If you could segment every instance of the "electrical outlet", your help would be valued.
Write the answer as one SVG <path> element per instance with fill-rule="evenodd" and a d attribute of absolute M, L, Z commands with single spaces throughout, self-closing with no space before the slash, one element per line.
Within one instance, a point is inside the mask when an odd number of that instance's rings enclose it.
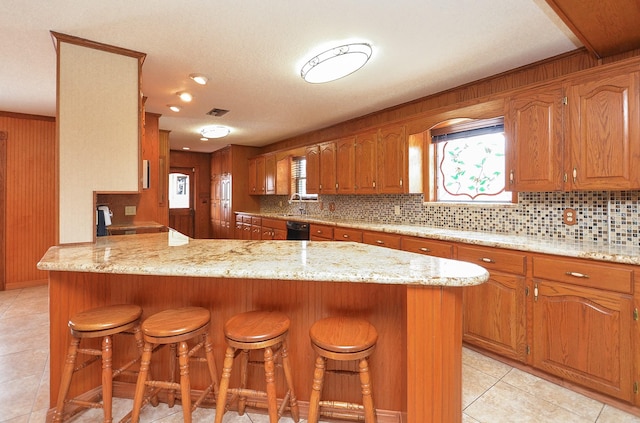
<path fill-rule="evenodd" d="M 394 212 L 396 216 L 402 215 L 401 214 L 401 209 L 399 205 L 395 205 L 394 208 Z"/>
<path fill-rule="evenodd" d="M 563 211 L 563 223 L 567 225 L 575 225 L 577 222 L 577 214 L 575 210 L 570 208 L 568 208 Z"/>
<path fill-rule="evenodd" d="M 136 206 L 125 206 L 125 216 L 131 216 L 136 215 Z"/>

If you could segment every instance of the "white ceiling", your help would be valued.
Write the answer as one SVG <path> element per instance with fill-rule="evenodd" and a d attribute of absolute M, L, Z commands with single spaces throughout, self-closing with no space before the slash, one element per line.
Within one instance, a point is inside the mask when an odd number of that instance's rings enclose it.
<path fill-rule="evenodd" d="M 147 98 L 146 111 L 161 114 L 160 128 L 170 130 L 171 149 L 190 147 L 192 151 L 211 152 L 227 144 L 264 145 L 386 108 L 575 49 L 581 45 L 543 0 L 396 0 L 392 1 L 360 0 L 184 0 L 120 0 L 98 1 L 76 0 L 0 0 L 0 111 L 55 116 L 56 58 L 50 30 L 148 54 L 143 66 L 143 93 Z M 300 79 L 299 68 L 313 55 L 347 41 L 369 42 L 374 51 L 370 62 L 359 71 L 340 80 L 324 84 L 309 84 Z M 223 140 L 199 141 L 198 130 L 209 124 L 228 125 L 234 132 Z M 179 103 L 174 93 L 187 89 L 196 97 L 177 114 L 170 111 L 165 105 Z M 196 71 L 211 76 L 209 85 L 199 87 L 187 77 Z M 205 114 L 214 107 L 231 110 L 222 117 L 212 117 Z M 100 114 L 100 104 L 95 104 L 96 112 Z"/>

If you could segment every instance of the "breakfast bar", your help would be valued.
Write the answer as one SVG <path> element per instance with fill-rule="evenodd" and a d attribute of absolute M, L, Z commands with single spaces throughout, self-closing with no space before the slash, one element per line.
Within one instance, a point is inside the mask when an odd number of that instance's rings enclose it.
<path fill-rule="evenodd" d="M 333 315 L 361 316 L 371 322 L 379 332 L 378 344 L 370 360 L 375 405 L 379 422 L 440 423 L 460 423 L 462 418 L 462 287 L 484 283 L 488 278 L 488 271 L 473 264 L 348 242 L 208 240 L 192 239 L 172 230 L 164 233 L 104 237 L 91 244 L 52 246 L 37 265 L 39 269 L 49 271 L 50 311 L 51 408 L 55 405 L 65 353 L 69 341 L 68 318 L 77 312 L 102 305 L 132 303 L 143 307 L 143 319 L 164 309 L 185 306 L 201 306 L 210 310 L 212 318 L 210 333 L 214 343 L 215 358 L 220 369 L 224 352 L 223 323 L 235 314 L 256 309 L 281 311 L 290 318 L 289 351 L 302 416 L 306 417 L 314 366 L 314 354 L 309 341 L 309 329 L 316 320 Z M 360 398 L 358 381 L 338 376 L 323 387 L 328 397 L 334 392 L 346 400 L 356 401 Z M 71 393 L 89 391 L 100 385 L 100 368 L 95 365 L 95 371 L 73 381 Z M 197 364 L 192 368 L 192 388 L 196 390 L 205 385 L 204 368 Z M 114 358 L 125 360 L 136 352 L 133 347 L 114 342 Z M 114 385 L 114 396 L 132 397 L 134 381 Z M 263 376 L 256 370 L 248 377 L 259 384 Z"/>

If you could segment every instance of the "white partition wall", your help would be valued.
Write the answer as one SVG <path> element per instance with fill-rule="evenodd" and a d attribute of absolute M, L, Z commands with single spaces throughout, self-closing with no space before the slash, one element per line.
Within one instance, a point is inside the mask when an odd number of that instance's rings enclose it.
<path fill-rule="evenodd" d="M 57 40 L 58 66 L 58 109 L 57 114 L 59 153 L 59 208 L 59 244 L 91 242 L 96 238 L 94 192 L 138 192 L 140 184 L 140 69 L 144 54 L 124 50 L 127 54 L 121 54 L 118 48 L 106 46 L 92 42 L 78 43 L 76 38 L 54 34 Z"/>

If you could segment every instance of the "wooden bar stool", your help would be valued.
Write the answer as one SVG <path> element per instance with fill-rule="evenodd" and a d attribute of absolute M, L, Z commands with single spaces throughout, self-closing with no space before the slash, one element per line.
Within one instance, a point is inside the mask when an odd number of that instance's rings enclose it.
<path fill-rule="evenodd" d="M 317 354 L 312 388 L 309 405 L 308 423 L 317 423 L 320 415 L 332 418 L 361 420 L 363 413 L 365 423 L 376 423 L 375 409 L 373 403 L 369 369 L 367 359 L 372 353 L 375 348 L 378 337 L 376 329 L 366 320 L 357 318 L 339 317 L 329 317 L 315 322 L 310 329 L 310 335 L 312 346 Z M 341 361 L 358 361 L 360 379 L 362 395 L 362 404 L 334 401 L 320 401 L 324 380 L 324 374 L 331 371 L 326 369 L 326 359 Z M 329 407 L 340 410 L 336 412 L 322 410 L 322 407 Z M 358 413 L 351 411 L 356 409 Z"/>
<path fill-rule="evenodd" d="M 228 402 L 232 402 L 238 399 L 238 413 L 243 416 L 246 405 L 257 407 L 261 405 L 259 401 L 247 402 L 247 397 L 260 400 L 266 397 L 270 423 L 277 423 L 288 403 L 292 417 L 295 422 L 299 422 L 299 409 L 293 386 L 293 378 L 288 356 L 287 339 L 290 321 L 287 316 L 279 312 L 257 311 L 251 311 L 234 316 L 225 323 L 224 332 L 228 346 L 226 350 L 219 393 L 216 405 L 215 423 L 221 423 L 227 406 L 227 393 L 232 395 Z M 247 370 L 249 362 L 249 350 L 264 349 L 264 365 L 266 384 L 266 392 L 251 390 L 246 388 L 247 380 Z M 280 355 L 288 389 L 280 408 L 277 405 L 274 362 Z M 241 354 L 240 388 L 229 388 L 229 384 L 233 361 L 237 354 Z"/>
<path fill-rule="evenodd" d="M 144 339 L 144 347 L 136 387 L 131 422 L 139 423 L 141 409 L 163 389 L 168 389 L 168 404 L 170 408 L 174 406 L 177 390 L 181 400 L 184 422 L 191 423 L 192 419 L 192 413 L 206 398 L 210 394 L 215 398 L 218 389 L 217 380 L 218 376 L 211 341 L 208 333 L 210 324 L 210 311 L 200 307 L 185 307 L 183 308 L 165 310 L 151 316 L 142 323 L 142 332 Z M 190 360 L 206 361 L 208 367 L 211 383 L 192 404 L 189 365 Z M 150 380 L 148 375 L 152 353 L 158 349 L 167 345 L 170 346 L 171 355 L 169 363 L 169 381 Z M 178 361 L 180 372 L 180 382 L 175 382 L 176 360 Z M 200 341 L 190 349 L 187 341 L 200 338 Z M 204 349 L 205 358 L 194 356 L 200 349 Z M 150 394 L 145 396 L 146 386 L 153 388 Z"/>
<path fill-rule="evenodd" d="M 71 317 L 68 324 L 72 336 L 61 378 L 60 387 L 53 422 L 61 422 L 85 408 L 102 408 L 104 413 L 104 423 L 112 423 L 112 380 L 127 371 L 128 368 L 140 359 L 140 355 L 114 371 L 112 367 L 112 335 L 122 333 L 132 333 L 135 337 L 139 354 L 142 353 L 143 341 L 140 329 L 140 318 L 143 310 L 138 305 L 112 305 L 83 311 Z M 102 359 L 102 401 L 90 401 L 80 396 L 71 399 L 67 398 L 73 374 L 78 371 L 85 368 L 98 359 Z M 80 340 L 88 338 L 102 338 L 101 349 L 87 348 L 79 348 Z M 92 356 L 76 367 L 77 354 Z M 78 407 L 65 415 L 64 409 L 67 404 L 74 405 Z"/>

